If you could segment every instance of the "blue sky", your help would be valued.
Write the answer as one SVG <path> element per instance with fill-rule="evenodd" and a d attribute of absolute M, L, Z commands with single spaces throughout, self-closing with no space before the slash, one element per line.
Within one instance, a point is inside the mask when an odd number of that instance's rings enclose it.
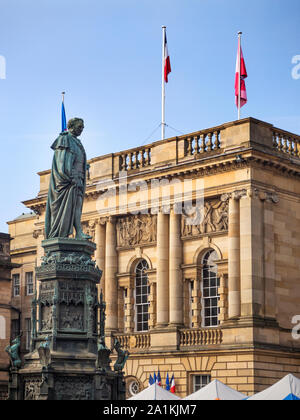
<path fill-rule="evenodd" d="M 0 79 L 1 153 L 0 178 L 1 186 L 0 231 L 7 232 L 6 222 L 28 211 L 20 202 L 35 197 L 39 188 L 39 178 L 36 173 L 51 167 L 52 153 L 50 146 L 60 130 L 61 91 L 66 91 L 65 103 L 67 118 L 78 116 L 84 118 L 86 128 L 82 137 L 89 158 L 159 140 L 160 130 L 149 138 L 154 129 L 159 125 L 161 116 L 161 26 L 166 25 L 172 71 L 166 89 L 166 123 L 178 130 L 166 129 L 167 137 L 211 127 L 237 118 L 233 90 L 238 30 L 243 31 L 242 45 L 248 73 L 247 81 L 248 103 L 242 110 L 242 117 L 252 116 L 293 132 L 300 133 L 300 116 L 299 103 L 300 81 L 292 78 L 292 58 L 300 53 L 300 0 L 73 0 L 0 0 L 0 55 L 6 59 L 6 79 Z"/>

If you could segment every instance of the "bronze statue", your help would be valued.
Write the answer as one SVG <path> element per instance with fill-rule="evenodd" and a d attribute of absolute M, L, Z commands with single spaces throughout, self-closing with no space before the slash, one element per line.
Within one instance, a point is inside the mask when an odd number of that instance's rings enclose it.
<path fill-rule="evenodd" d="M 51 362 L 50 342 L 50 338 L 51 339 L 49 335 L 47 335 L 44 340 L 44 342 L 41 342 L 38 348 L 39 358 L 40 358 L 40 362 L 43 368 L 48 368 Z"/>
<path fill-rule="evenodd" d="M 86 173 L 88 168 L 85 150 L 81 142 L 78 138 L 81 134 L 84 128 L 84 121 L 79 118 L 74 118 L 68 121 L 68 131 L 61 133 L 51 147 L 54 151 L 54 153 L 46 211 L 45 226 L 46 238 L 66 238 L 73 233 L 73 228 L 75 228 L 77 239 L 92 239 L 82 231 L 81 220 L 82 208 L 86 185 Z"/>
<path fill-rule="evenodd" d="M 19 353 L 21 342 L 21 335 L 19 335 L 12 341 L 12 345 L 5 348 L 5 350 L 9 355 L 11 360 L 11 364 L 13 368 L 20 368 L 21 366 L 21 359 Z"/>
<path fill-rule="evenodd" d="M 116 351 L 118 356 L 116 361 L 114 365 L 114 371 L 121 372 L 124 368 L 127 360 L 130 354 L 127 350 L 122 350 L 120 342 L 116 339 L 115 338 L 114 344 L 114 348 Z"/>

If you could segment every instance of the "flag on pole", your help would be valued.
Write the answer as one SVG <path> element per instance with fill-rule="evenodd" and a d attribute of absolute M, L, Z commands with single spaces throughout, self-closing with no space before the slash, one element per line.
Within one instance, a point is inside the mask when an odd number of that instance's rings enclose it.
<path fill-rule="evenodd" d="M 170 389 L 171 393 L 175 393 L 176 389 L 175 384 L 174 374 L 173 373 L 171 380 L 171 385 Z"/>
<path fill-rule="evenodd" d="M 170 391 L 170 385 L 169 376 L 167 372 L 166 381 L 166 388 L 164 388 L 168 391 Z"/>
<path fill-rule="evenodd" d="M 151 386 L 154 382 L 154 380 L 151 374 L 150 373 L 149 379 L 148 386 Z"/>
<path fill-rule="evenodd" d="M 171 71 L 170 59 L 168 51 L 167 40 L 166 32 L 164 32 L 164 69 L 164 79 L 167 84 L 168 82 L 168 75 Z"/>
<path fill-rule="evenodd" d="M 157 378 L 155 373 L 154 371 L 153 382 L 153 383 L 157 383 Z"/>
<path fill-rule="evenodd" d="M 157 382 L 157 383 L 160 387 L 162 385 L 160 372 L 158 368 Z"/>
<path fill-rule="evenodd" d="M 66 116 L 64 104 L 64 92 L 61 94 L 63 95 L 62 106 L 61 112 L 62 128 L 62 132 L 67 131 L 67 127 Z"/>
<path fill-rule="evenodd" d="M 247 94 L 246 90 L 245 79 L 248 77 L 242 50 L 241 45 L 240 37 L 239 36 L 238 49 L 236 65 L 235 86 L 235 91 L 236 105 L 238 108 L 244 106 L 247 102 Z M 239 100 L 239 95 L 240 97 L 240 103 Z"/>

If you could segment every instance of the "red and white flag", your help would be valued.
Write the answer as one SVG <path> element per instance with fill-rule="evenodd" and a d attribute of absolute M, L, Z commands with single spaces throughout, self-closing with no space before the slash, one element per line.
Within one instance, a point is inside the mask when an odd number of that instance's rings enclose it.
<path fill-rule="evenodd" d="M 168 51 L 167 40 L 166 34 L 165 32 L 164 43 L 164 79 L 167 84 L 168 82 L 168 75 L 171 71 L 170 59 Z"/>
<path fill-rule="evenodd" d="M 175 384 L 174 374 L 173 373 L 171 380 L 170 392 L 175 393 L 176 389 Z"/>
<path fill-rule="evenodd" d="M 239 87 L 240 89 L 240 107 L 244 106 L 247 102 L 247 96 L 245 80 L 248 76 L 247 73 L 244 59 L 241 46 L 240 40 L 239 39 L 237 58 L 236 65 L 235 86 L 235 90 L 236 106 L 239 107 Z M 239 62 L 240 64 L 240 69 L 239 66 Z M 239 82 L 240 79 L 240 84 Z"/>

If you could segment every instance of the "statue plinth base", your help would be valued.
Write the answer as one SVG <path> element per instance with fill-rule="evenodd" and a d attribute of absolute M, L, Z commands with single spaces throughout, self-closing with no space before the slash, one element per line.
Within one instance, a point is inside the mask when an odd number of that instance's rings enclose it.
<path fill-rule="evenodd" d="M 31 352 L 25 356 L 25 362 L 23 368 L 11 373 L 12 380 L 10 384 L 10 398 L 30 400 L 41 399 L 62 400 L 125 399 L 125 392 L 124 381 L 122 372 L 114 372 L 109 368 L 105 371 L 101 371 L 97 368 L 98 312 L 99 307 L 97 286 L 100 282 L 102 273 L 91 258 L 96 248 L 95 243 L 85 240 L 62 238 L 54 238 L 41 242 L 45 252 L 42 264 L 36 268 L 36 276 L 39 281 L 39 295 L 34 298 L 32 308 L 32 335 Z"/>

